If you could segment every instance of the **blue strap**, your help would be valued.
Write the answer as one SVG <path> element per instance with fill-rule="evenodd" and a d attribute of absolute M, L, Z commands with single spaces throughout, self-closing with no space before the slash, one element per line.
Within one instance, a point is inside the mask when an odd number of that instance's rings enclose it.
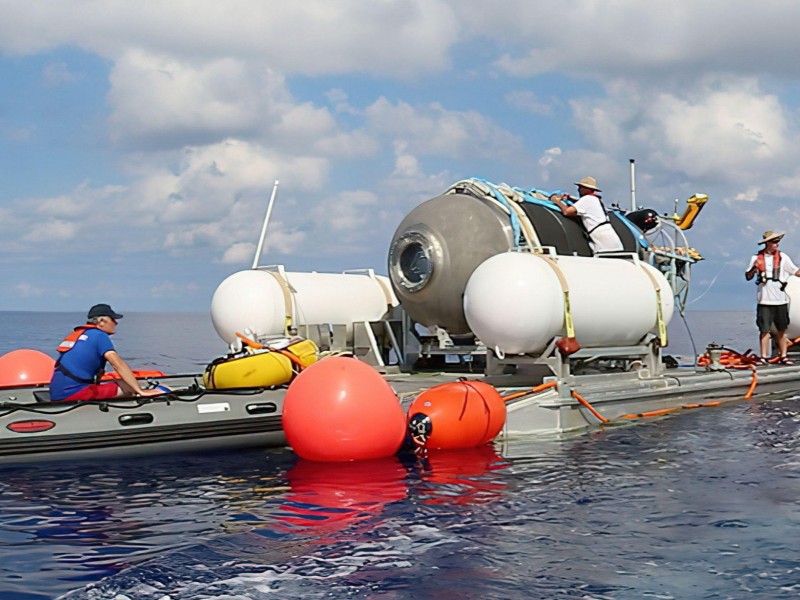
<path fill-rule="evenodd" d="M 519 188 L 514 188 L 515 190 L 522 194 L 525 202 L 538 205 L 549 209 L 557 213 L 561 213 L 561 208 L 548 198 L 553 195 L 562 195 L 561 190 L 548 191 L 535 188 L 533 188 L 526 190 Z M 541 199 L 533 194 L 540 194 L 544 195 L 549 199 Z M 565 200 L 565 204 L 570 205 L 574 204 L 569 200 Z"/>
<path fill-rule="evenodd" d="M 510 220 L 514 239 L 515 249 L 520 247 L 519 241 L 520 237 L 521 225 L 519 219 L 507 198 L 496 188 L 495 184 L 487 180 L 480 178 L 474 177 L 469 179 L 478 182 L 488 187 L 490 190 L 494 198 L 509 210 L 510 216 Z"/>

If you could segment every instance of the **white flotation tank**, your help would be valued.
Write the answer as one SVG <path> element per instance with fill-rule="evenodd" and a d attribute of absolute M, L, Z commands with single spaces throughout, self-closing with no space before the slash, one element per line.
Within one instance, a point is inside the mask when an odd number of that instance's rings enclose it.
<path fill-rule="evenodd" d="M 235 273 L 226 278 L 216 289 L 211 302 L 211 318 L 218 335 L 229 344 L 235 342 L 237 332 L 242 333 L 246 328 L 260 338 L 284 335 L 288 321 L 294 327 L 313 324 L 343 324 L 347 326 L 348 341 L 352 341 L 353 322 L 381 320 L 398 301 L 392 292 L 388 278 L 375 275 L 371 270 L 343 273 L 287 272 L 280 268 L 276 270 L 259 268 Z"/>
<path fill-rule="evenodd" d="M 800 336 L 800 278 L 792 276 L 788 281 L 785 290 L 789 298 L 789 313 L 790 323 L 786 333 L 789 340 L 793 340 Z"/>
<path fill-rule="evenodd" d="M 657 269 L 637 260 L 601 257 L 560 256 L 548 258 L 536 254 L 511 252 L 493 256 L 478 266 L 469 279 L 464 293 L 464 312 L 470 328 L 487 347 L 506 354 L 539 354 L 554 337 L 564 337 L 565 309 L 564 292 L 558 276 L 550 261 L 559 269 L 567 285 L 576 338 L 582 347 L 623 346 L 636 344 L 650 331 L 658 332 L 657 296 L 656 285 L 660 290 L 664 326 L 669 322 L 674 311 L 673 293 L 666 279 Z"/>

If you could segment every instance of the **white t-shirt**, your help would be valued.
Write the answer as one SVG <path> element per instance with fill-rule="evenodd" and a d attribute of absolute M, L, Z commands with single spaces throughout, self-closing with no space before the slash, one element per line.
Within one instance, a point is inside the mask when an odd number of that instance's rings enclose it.
<path fill-rule="evenodd" d="M 780 281 L 769 280 L 765 283 L 759 283 L 757 294 L 757 303 L 767 305 L 782 305 L 789 303 L 789 297 L 781 288 L 782 283 L 787 282 L 789 277 L 793 276 L 799 269 L 786 254 L 781 252 L 780 267 L 778 277 Z M 765 253 L 765 267 L 767 276 L 772 278 L 773 266 L 773 255 Z M 746 271 L 752 269 L 756 260 L 756 256 L 752 256 Z M 757 272 L 756 277 L 760 277 L 760 272 Z"/>
<path fill-rule="evenodd" d="M 581 219 L 584 227 L 590 234 L 592 248 L 594 252 L 600 252 L 619 251 L 623 250 L 623 245 L 619 237 L 611 225 L 599 198 L 594 195 L 588 194 L 583 196 L 574 203 L 578 215 Z"/>

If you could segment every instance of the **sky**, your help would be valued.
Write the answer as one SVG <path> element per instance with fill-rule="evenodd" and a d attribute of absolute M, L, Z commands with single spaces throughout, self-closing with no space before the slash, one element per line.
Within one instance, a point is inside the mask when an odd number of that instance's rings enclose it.
<path fill-rule="evenodd" d="M 0 277 L 0 310 L 83 311 L 96 302 L 109 302 L 119 311 L 206 311 L 216 286 L 228 275 L 251 267 L 273 183 L 280 181 L 259 265 L 283 264 L 290 271 L 370 269 L 385 275 L 389 243 L 401 219 L 416 206 L 464 178 L 479 177 L 516 186 L 574 191 L 573 182 L 590 174 L 597 179 L 606 203 L 630 204 L 629 159 L 636 159 L 636 204 L 670 214 L 694 193 L 706 193 L 710 200 L 687 237 L 705 259 L 693 268 L 689 310 L 750 309 L 756 300 L 754 287 L 742 274 L 765 229 L 787 231 L 781 248 L 800 263 L 797 190 L 800 182 L 800 67 L 799 4 L 782 1 L 704 0 L 506 0 L 499 2 L 468 0 L 225 0 L 70 0 L 0 0 Z"/>

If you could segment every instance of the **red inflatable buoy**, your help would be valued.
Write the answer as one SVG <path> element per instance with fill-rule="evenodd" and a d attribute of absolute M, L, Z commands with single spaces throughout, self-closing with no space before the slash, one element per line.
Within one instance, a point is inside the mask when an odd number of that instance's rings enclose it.
<path fill-rule="evenodd" d="M 405 416 L 394 391 L 379 373 L 365 363 L 349 357 L 330 357 L 317 362 L 302 371 L 288 388 L 284 402 L 282 417 L 283 427 L 289 444 L 300 457 L 314 461 L 339 461 L 362 460 L 392 456 L 398 451 L 405 436 Z"/>
<path fill-rule="evenodd" d="M 458 381 L 433 387 L 419 395 L 410 406 L 407 413 L 409 431 L 414 442 L 418 447 L 430 449 L 448 449 L 471 448 L 486 444 L 496 437 L 505 423 L 506 415 L 505 401 L 493 386 L 477 381 Z"/>
<path fill-rule="evenodd" d="M 28 349 L 19 349 L 0 356 L 0 387 L 22 386 L 48 384 L 52 378 L 55 362 L 53 358 L 40 351 Z"/>

